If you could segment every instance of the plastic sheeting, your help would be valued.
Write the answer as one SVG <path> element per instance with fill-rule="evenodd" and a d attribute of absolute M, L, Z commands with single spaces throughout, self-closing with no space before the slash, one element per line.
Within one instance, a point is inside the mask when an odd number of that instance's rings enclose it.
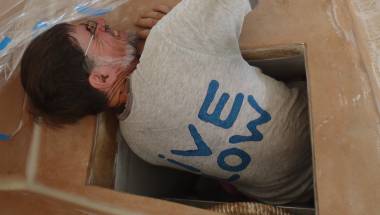
<path fill-rule="evenodd" d="M 63 22 L 69 22 L 87 17 L 101 16 L 106 14 L 122 4 L 126 3 L 129 0 L 66 0 L 62 1 L 30 0 L 20 0 L 18 1 L 8 1 L 11 3 L 2 2 L 2 9 L 0 9 L 0 87 L 9 80 L 17 67 L 25 48 L 33 38 L 56 24 Z"/>
<path fill-rule="evenodd" d="M 56 24 L 64 22 L 69 22 L 88 17 L 102 16 L 110 12 L 117 7 L 127 2 L 129 0 L 66 0 L 62 1 L 54 0 L 50 1 L 42 0 L 20 0 L 16 1 L 8 0 L 1 0 L 0 13 L 0 89 L 11 79 L 18 66 L 20 60 L 25 49 L 31 40 L 38 35 Z M 0 143 L 8 141 L 20 131 L 23 126 L 23 115 L 22 112 L 16 126 L 12 132 L 8 131 L 7 134 L 0 132 Z M 25 105 L 25 97 L 24 99 L 23 110 Z M 44 59 L 40 60 L 43 64 Z"/>

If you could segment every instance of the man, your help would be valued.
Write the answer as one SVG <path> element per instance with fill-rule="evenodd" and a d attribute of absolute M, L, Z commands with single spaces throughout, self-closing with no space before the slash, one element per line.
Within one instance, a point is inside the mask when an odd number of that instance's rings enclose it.
<path fill-rule="evenodd" d="M 241 56 L 238 41 L 245 15 L 251 11 L 251 1 L 245 0 L 234 1 L 228 0 L 183 0 L 153 28 L 148 37 L 139 63 L 128 55 L 135 51 L 126 43 L 128 35 L 111 31 L 102 21 L 75 26 L 68 34 L 66 30 L 53 30 L 58 35 L 46 35 L 46 40 L 53 36 L 59 38 L 66 34 L 74 47 L 57 44 L 47 48 L 60 50 L 43 65 L 39 65 L 35 68 L 30 66 L 34 57 L 42 59 L 47 56 L 45 49 L 39 50 L 37 55 L 32 43 L 22 61 L 22 75 L 28 76 L 27 72 L 39 69 L 46 72 L 33 77 L 31 81 L 22 76 L 23 84 L 34 106 L 38 107 L 42 116 L 59 123 L 69 123 L 87 114 L 94 114 L 108 107 L 126 106 L 119 116 L 121 132 L 131 149 L 139 156 L 150 163 L 181 169 L 231 182 L 240 192 L 259 201 L 276 204 L 308 201 L 312 198 L 313 192 L 311 156 L 309 140 L 306 94 L 298 88 L 289 88 L 284 84 L 262 74 L 258 69 L 247 64 Z M 81 73 L 77 80 L 66 79 L 64 71 L 59 77 L 49 73 L 64 69 L 76 68 L 66 73 L 74 77 L 73 73 Z M 50 85 L 49 81 L 55 78 L 58 83 L 48 88 L 47 93 L 41 93 L 39 85 Z M 51 107 L 42 102 L 55 103 Z M 75 99 L 72 103 L 66 98 Z M 68 43 L 67 36 L 63 42 Z M 82 71 L 90 71 L 89 75 Z"/>
<path fill-rule="evenodd" d="M 121 31 L 113 30 L 106 24 L 104 19 L 98 20 L 85 22 L 78 25 L 71 25 L 66 23 L 58 24 L 34 39 L 27 48 L 21 61 L 21 76 L 22 84 L 30 99 L 31 111 L 36 118 L 42 117 L 45 123 L 57 127 L 64 124 L 74 123 L 86 115 L 96 114 L 110 108 L 117 108 L 124 105 L 128 93 L 125 89 L 127 76 L 135 69 L 137 61 L 137 55 L 141 53 L 143 45 L 137 42 L 135 36 Z M 145 39 L 149 33 L 149 29 L 170 10 L 168 6 L 160 5 L 142 16 L 138 21 L 137 25 L 146 29 L 138 32 L 139 39 Z"/>

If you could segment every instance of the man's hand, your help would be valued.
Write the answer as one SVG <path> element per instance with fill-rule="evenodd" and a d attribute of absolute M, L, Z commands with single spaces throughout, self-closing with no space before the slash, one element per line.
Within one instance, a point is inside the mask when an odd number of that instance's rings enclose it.
<path fill-rule="evenodd" d="M 135 25 L 138 27 L 142 28 L 142 30 L 137 31 L 137 39 L 138 37 L 137 45 L 137 49 L 138 55 L 141 55 L 143 51 L 145 43 L 145 41 L 149 34 L 151 29 L 156 25 L 158 21 L 168 13 L 171 9 L 169 6 L 165 5 L 159 5 L 154 7 L 151 11 L 144 13 L 140 16 Z"/>
<path fill-rule="evenodd" d="M 158 5 L 153 8 L 152 11 L 147 12 L 141 15 L 137 22 L 136 21 L 136 26 L 143 28 L 143 30 L 138 31 L 137 34 L 140 39 L 145 39 L 149 36 L 150 31 L 160 19 L 166 15 L 171 9 L 169 6 L 165 5 Z"/>

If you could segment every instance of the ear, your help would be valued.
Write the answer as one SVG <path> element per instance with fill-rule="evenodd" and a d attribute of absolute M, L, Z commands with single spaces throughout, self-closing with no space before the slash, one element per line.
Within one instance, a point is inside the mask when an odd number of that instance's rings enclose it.
<path fill-rule="evenodd" d="M 112 69 L 103 67 L 103 68 L 96 69 L 92 70 L 89 76 L 89 82 L 91 86 L 97 89 L 106 93 L 107 93 L 110 88 L 111 88 L 115 81 L 116 80 L 115 73 Z"/>

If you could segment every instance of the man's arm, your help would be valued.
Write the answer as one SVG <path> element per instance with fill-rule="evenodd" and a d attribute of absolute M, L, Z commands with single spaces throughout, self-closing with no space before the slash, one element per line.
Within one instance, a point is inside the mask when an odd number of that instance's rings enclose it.
<path fill-rule="evenodd" d="M 150 11 L 142 14 L 139 18 L 136 23 L 136 27 L 137 26 L 143 29 L 137 32 L 139 38 L 141 39 L 145 39 L 149 36 L 150 31 L 157 23 L 159 21 L 168 13 L 169 13 L 171 9 L 169 6 L 165 5 L 157 5 Z"/>
<path fill-rule="evenodd" d="M 169 13 L 171 9 L 172 8 L 166 5 L 158 5 L 154 7 L 149 11 L 142 14 L 141 14 L 139 18 L 135 24 L 137 27 L 141 28 L 137 33 L 138 40 L 137 43 L 137 47 L 138 53 L 140 56 L 142 52 L 145 44 L 145 40 L 146 40 L 149 34 L 151 29 L 168 13 Z"/>
<path fill-rule="evenodd" d="M 240 55 L 239 42 L 238 42 L 245 16 L 251 11 L 251 4 L 255 4 L 256 0 L 182 0 L 179 4 L 156 25 L 157 30 L 173 43 L 180 47 L 185 48 L 198 53 L 202 53 L 214 55 Z"/>

